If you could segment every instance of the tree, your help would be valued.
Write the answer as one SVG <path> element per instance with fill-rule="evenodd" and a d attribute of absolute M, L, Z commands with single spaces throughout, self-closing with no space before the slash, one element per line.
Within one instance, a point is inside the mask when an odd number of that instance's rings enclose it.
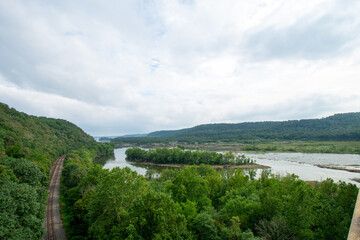
<path fill-rule="evenodd" d="M 7 156 L 8 155 L 9 157 L 18 158 L 24 158 L 26 156 L 24 152 L 23 151 L 23 150 L 19 144 L 14 144 L 16 145 L 8 146 L 5 151 Z"/>
<path fill-rule="evenodd" d="M 130 225 L 133 226 L 135 230 L 128 234 L 138 238 L 151 240 L 152 239 L 182 239 L 190 235 L 186 228 L 186 221 L 185 216 L 181 214 L 181 209 L 180 205 L 175 203 L 167 194 L 153 191 L 154 190 L 149 190 L 135 199 L 129 211 L 130 221 Z"/>
<path fill-rule="evenodd" d="M 130 220 L 129 209 L 134 200 L 140 195 L 146 191 L 147 187 L 147 183 L 144 177 L 138 174 L 134 171 L 131 171 L 130 168 L 114 168 L 102 179 L 96 187 L 96 189 L 89 204 L 89 218 L 90 226 L 89 230 L 93 239 L 120 239 L 127 235 L 126 227 L 129 225 Z"/>
<path fill-rule="evenodd" d="M 17 159 L 6 157 L 7 158 L 0 159 L 0 164 L 2 164 L 6 166 L 9 166 L 21 184 L 22 183 L 26 183 L 33 186 L 39 186 L 44 178 L 44 176 L 39 167 L 30 161 L 26 159 Z"/>
<path fill-rule="evenodd" d="M 261 220 L 257 226 L 256 225 L 256 229 L 259 234 L 263 239 L 268 240 L 291 240 L 296 239 L 294 235 L 291 231 L 288 226 L 288 224 L 284 217 L 280 216 L 274 216 L 270 221 L 265 219 Z"/>
<path fill-rule="evenodd" d="M 41 239 L 43 236 L 43 229 L 42 225 L 44 217 L 43 207 L 42 203 L 46 194 L 44 189 L 31 186 L 25 183 L 18 183 L 10 181 L 0 183 L 0 239 Z"/>
<path fill-rule="evenodd" d="M 210 192 L 210 189 L 205 179 L 201 178 L 195 166 L 187 166 L 181 169 L 177 175 L 173 180 L 171 185 L 170 185 L 169 189 L 174 200 L 178 202 L 185 202 L 188 200 L 196 202 L 199 208 L 203 208 L 212 204 L 208 197 Z"/>
<path fill-rule="evenodd" d="M 68 189 L 76 187 L 80 182 L 82 179 L 86 174 L 86 170 L 82 168 L 76 164 L 67 164 L 64 168 L 62 172 L 62 175 L 64 187 L 68 188 Z"/>
<path fill-rule="evenodd" d="M 212 217 L 208 212 L 204 211 L 204 212 L 198 214 L 195 220 L 195 228 L 199 237 L 200 240 L 216 240 L 220 239 L 218 235 L 218 231 L 215 224 L 215 220 Z"/>

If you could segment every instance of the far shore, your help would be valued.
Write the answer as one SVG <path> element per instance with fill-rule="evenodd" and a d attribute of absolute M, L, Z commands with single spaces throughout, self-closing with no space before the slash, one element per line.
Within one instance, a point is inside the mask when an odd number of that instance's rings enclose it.
<path fill-rule="evenodd" d="M 325 153 L 348 154 L 360 154 L 360 141 L 306 141 L 294 140 L 284 141 L 272 140 L 260 142 L 254 141 L 250 143 L 230 142 L 218 142 L 200 143 L 172 142 L 144 143 L 117 143 L 115 147 L 117 148 L 128 147 L 157 148 L 169 148 L 178 147 L 182 149 L 193 150 L 218 151 L 231 151 L 241 153 L 263 153 L 267 152 L 288 153 Z"/>

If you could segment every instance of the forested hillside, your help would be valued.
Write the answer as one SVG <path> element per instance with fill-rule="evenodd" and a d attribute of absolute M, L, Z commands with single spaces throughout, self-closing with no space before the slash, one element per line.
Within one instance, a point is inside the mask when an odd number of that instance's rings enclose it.
<path fill-rule="evenodd" d="M 25 157 L 30 159 L 38 165 L 42 169 L 46 171 L 50 168 L 52 162 L 56 157 L 69 151 L 69 150 L 78 148 L 87 145 L 95 144 L 94 139 L 75 125 L 65 120 L 42 117 L 31 116 L 17 111 L 0 102 L 0 152 L 9 156 L 17 158 L 21 157 Z"/>
<path fill-rule="evenodd" d="M 108 144 L 100 144 L 95 142 L 92 137 L 85 133 L 80 128 L 69 122 L 64 120 L 31 116 L 17 111 L 0 102 L 0 239 L 41 239 L 43 235 L 43 231 L 42 224 L 44 220 L 46 198 L 47 194 L 46 189 L 48 184 L 49 172 L 53 162 L 59 155 L 68 154 L 67 162 L 74 162 L 86 167 L 86 165 L 90 166 L 93 158 L 97 155 L 107 154 L 112 152 L 112 146 Z"/>
<path fill-rule="evenodd" d="M 303 140 L 326 141 L 360 141 L 360 113 L 346 113 L 342 114 L 336 114 L 332 116 L 320 119 L 297 120 L 273 122 L 249 122 L 234 124 L 210 124 L 200 125 L 192 128 L 170 131 L 159 131 L 148 134 L 148 137 L 165 139 L 185 142 L 190 141 L 206 142 L 221 141 L 230 141 L 259 140 Z"/>

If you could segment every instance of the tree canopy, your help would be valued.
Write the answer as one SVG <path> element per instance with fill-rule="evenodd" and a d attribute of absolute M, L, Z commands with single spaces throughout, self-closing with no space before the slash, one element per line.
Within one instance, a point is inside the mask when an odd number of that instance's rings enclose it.
<path fill-rule="evenodd" d="M 164 170 L 158 178 L 147 179 L 128 168 L 107 170 L 97 166 L 91 167 L 76 185 L 67 185 L 64 190 L 66 200 L 69 205 L 67 209 L 67 225 L 71 229 L 69 239 L 230 239 L 326 239 L 346 239 L 352 216 L 358 190 L 355 185 L 340 182 L 336 184 L 330 179 L 314 184 L 310 184 L 298 179 L 295 175 L 280 176 L 271 174 L 266 169 L 257 180 L 240 169 L 229 171 L 217 171 L 208 165 L 200 165 L 200 167 L 186 166 L 182 169 Z"/>

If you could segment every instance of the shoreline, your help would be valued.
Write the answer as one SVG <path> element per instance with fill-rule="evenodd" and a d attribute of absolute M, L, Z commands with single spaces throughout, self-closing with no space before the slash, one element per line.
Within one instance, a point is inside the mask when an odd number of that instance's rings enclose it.
<path fill-rule="evenodd" d="M 341 170 L 351 172 L 360 173 L 360 169 L 350 169 L 339 167 L 330 166 L 324 165 L 315 165 L 320 168 L 324 168 L 336 170 Z"/>
<path fill-rule="evenodd" d="M 255 164 L 239 165 L 212 165 L 206 164 L 204 165 L 208 165 L 216 169 L 226 169 L 231 168 L 236 169 L 240 168 L 241 169 L 266 169 L 271 168 L 271 167 L 254 163 Z M 194 165 L 188 164 L 162 164 L 147 162 L 130 162 L 130 163 L 142 165 L 153 166 L 163 167 L 174 168 L 181 168 L 185 166 L 191 166 L 196 165 L 194 166 L 199 166 L 201 165 L 197 165 L 193 164 Z"/>

